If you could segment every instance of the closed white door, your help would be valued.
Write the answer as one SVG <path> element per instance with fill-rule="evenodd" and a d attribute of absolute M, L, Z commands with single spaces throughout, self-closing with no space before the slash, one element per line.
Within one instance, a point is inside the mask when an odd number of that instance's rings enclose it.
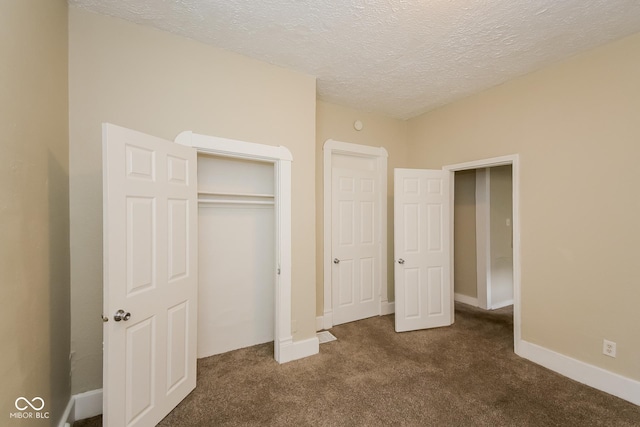
<path fill-rule="evenodd" d="M 196 153 L 194 149 L 106 123 L 103 127 L 104 216 L 104 318 L 109 319 L 104 322 L 103 422 L 106 427 L 137 426 L 154 426 L 164 417 L 196 386 L 197 261 Z"/>
<path fill-rule="evenodd" d="M 377 210 L 377 187 L 376 172 L 368 170 L 356 170 L 344 168 L 332 168 L 332 253 L 333 257 L 332 278 L 332 290 L 333 324 L 335 325 L 378 315 L 380 310 L 379 243 L 379 220 Z"/>
<path fill-rule="evenodd" d="M 273 163 L 227 158 L 200 154 L 198 158 L 199 224 L 199 264 L 198 359 L 274 340 L 276 271 L 275 210 L 275 173 Z"/>
<path fill-rule="evenodd" d="M 395 328 L 397 332 L 445 326 L 453 324 L 453 298 L 450 268 L 450 244 L 449 240 L 450 224 L 449 175 L 447 171 L 437 170 L 395 169 L 394 205 L 395 221 L 394 227 L 395 287 Z"/>

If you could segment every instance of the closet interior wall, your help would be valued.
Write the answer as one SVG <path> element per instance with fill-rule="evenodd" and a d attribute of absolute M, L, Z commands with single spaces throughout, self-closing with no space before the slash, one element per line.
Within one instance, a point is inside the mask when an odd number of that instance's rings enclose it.
<path fill-rule="evenodd" d="M 198 357 L 200 358 L 274 340 L 275 286 L 275 168 L 273 163 L 217 156 L 198 153 L 199 281 L 198 326 Z"/>

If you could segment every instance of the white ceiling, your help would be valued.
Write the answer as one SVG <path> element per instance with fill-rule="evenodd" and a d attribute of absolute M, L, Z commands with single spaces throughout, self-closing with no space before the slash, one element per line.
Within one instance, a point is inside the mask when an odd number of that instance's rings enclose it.
<path fill-rule="evenodd" d="M 165 30 L 258 59 L 316 76 L 319 99 L 330 102 L 405 119 L 506 81 L 609 41 L 640 31 L 640 0 L 68 0 L 72 5 Z"/>

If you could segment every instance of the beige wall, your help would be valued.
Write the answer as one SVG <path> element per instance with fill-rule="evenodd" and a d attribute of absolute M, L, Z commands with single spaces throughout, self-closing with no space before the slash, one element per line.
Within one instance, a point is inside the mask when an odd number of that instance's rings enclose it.
<path fill-rule="evenodd" d="M 407 124 L 412 166 L 437 168 L 445 165 L 519 152 L 521 165 L 520 201 L 522 274 L 522 336 L 524 340 L 640 381 L 640 311 L 637 306 L 640 299 L 640 272 L 637 267 L 640 227 L 636 226 L 640 213 L 640 200 L 637 196 L 640 170 L 637 164 L 640 154 L 640 83 L 640 33 L 413 119 Z M 602 355 L 602 338 L 617 342 L 617 359 Z"/>
<path fill-rule="evenodd" d="M 292 319 L 295 341 L 315 335 L 315 210 L 313 194 L 315 175 L 315 78 L 273 66 L 171 34 L 124 21 L 70 8 L 70 119 L 72 310 L 72 348 L 76 352 L 73 367 L 73 393 L 100 388 L 102 383 L 102 326 L 100 320 L 102 309 L 102 207 L 101 122 L 109 122 L 171 140 L 182 130 L 266 144 L 287 146 L 293 154 L 293 183 L 292 228 L 293 262 Z"/>
<path fill-rule="evenodd" d="M 406 122 L 377 114 L 368 113 L 318 100 L 316 116 L 316 177 L 315 188 L 316 222 L 316 315 L 322 315 L 324 307 L 323 282 L 323 191 L 323 146 L 325 141 L 329 139 L 351 143 L 376 147 L 384 147 L 389 154 L 388 161 L 387 233 L 388 247 L 387 274 L 388 297 L 390 301 L 394 301 L 393 284 L 393 169 L 406 166 L 408 153 L 406 146 Z M 356 120 L 360 120 L 364 125 L 362 131 L 356 131 L 353 125 Z"/>
<path fill-rule="evenodd" d="M 0 258 L 2 314 L 0 364 L 0 424 L 20 426 L 45 425 L 43 420 L 9 419 L 9 412 L 17 412 L 13 402 L 19 397 L 43 397 L 52 425 L 57 425 L 70 397 L 69 364 L 69 217 L 67 55 L 67 0 L 0 1 L 0 135 Z"/>
<path fill-rule="evenodd" d="M 455 172 L 454 226 L 454 293 L 474 298 L 477 298 L 477 273 L 476 250 L 476 188 L 475 169 Z"/>

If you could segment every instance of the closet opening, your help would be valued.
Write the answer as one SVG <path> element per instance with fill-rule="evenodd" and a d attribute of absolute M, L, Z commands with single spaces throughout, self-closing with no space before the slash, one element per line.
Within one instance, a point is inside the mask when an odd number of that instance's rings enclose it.
<path fill-rule="evenodd" d="M 292 154 L 285 146 L 273 146 L 198 134 L 186 130 L 176 137 L 175 142 L 195 149 L 201 164 L 198 179 L 200 206 L 212 204 L 225 205 L 228 211 L 218 210 L 218 215 L 229 214 L 230 206 L 253 206 L 254 211 L 259 207 L 264 208 L 254 220 L 253 225 L 266 224 L 271 214 L 273 227 L 270 231 L 261 230 L 272 239 L 271 249 L 252 256 L 251 264 L 259 256 L 260 262 L 253 274 L 260 277 L 272 277 L 271 291 L 273 313 L 268 315 L 266 308 L 261 314 L 265 318 L 272 314 L 274 321 L 265 323 L 272 327 L 272 335 L 262 328 L 253 342 L 274 340 L 274 357 L 277 362 L 284 363 L 319 353 L 319 343 L 317 337 L 293 342 L 291 328 L 291 272 L 292 268 L 291 239 L 291 192 Z M 226 233 L 232 236 L 227 242 L 227 246 L 221 245 L 217 252 L 226 254 L 230 247 L 237 244 L 241 234 L 248 230 L 243 229 L 233 233 L 225 229 L 216 231 L 215 239 Z M 232 257 L 236 269 L 245 270 L 249 267 L 250 255 L 246 245 L 243 250 Z M 235 170 L 237 165 L 242 176 L 223 174 L 226 188 L 216 186 L 216 174 L 229 169 Z M 255 303 L 263 294 L 241 297 L 242 304 Z M 206 256 L 206 250 L 199 258 L 201 267 L 215 261 L 212 256 Z M 231 329 L 231 318 L 223 315 L 219 322 L 225 322 L 222 327 Z M 204 295 L 198 294 L 204 301 L 198 306 L 204 311 L 209 309 Z M 222 279 L 226 287 L 222 291 L 229 291 L 231 284 Z M 205 171 L 209 169 L 214 169 L 210 177 Z M 197 337 L 199 341 L 204 331 L 200 330 Z M 249 176 L 251 184 L 243 183 Z M 205 207 L 199 207 L 197 211 L 205 211 Z"/>
<path fill-rule="evenodd" d="M 276 175 L 275 164 L 271 162 L 198 153 L 198 263 L 199 267 L 198 288 L 198 335 L 197 357 L 202 358 L 237 349 L 273 341 L 275 326 L 276 243 L 275 180 Z"/>

